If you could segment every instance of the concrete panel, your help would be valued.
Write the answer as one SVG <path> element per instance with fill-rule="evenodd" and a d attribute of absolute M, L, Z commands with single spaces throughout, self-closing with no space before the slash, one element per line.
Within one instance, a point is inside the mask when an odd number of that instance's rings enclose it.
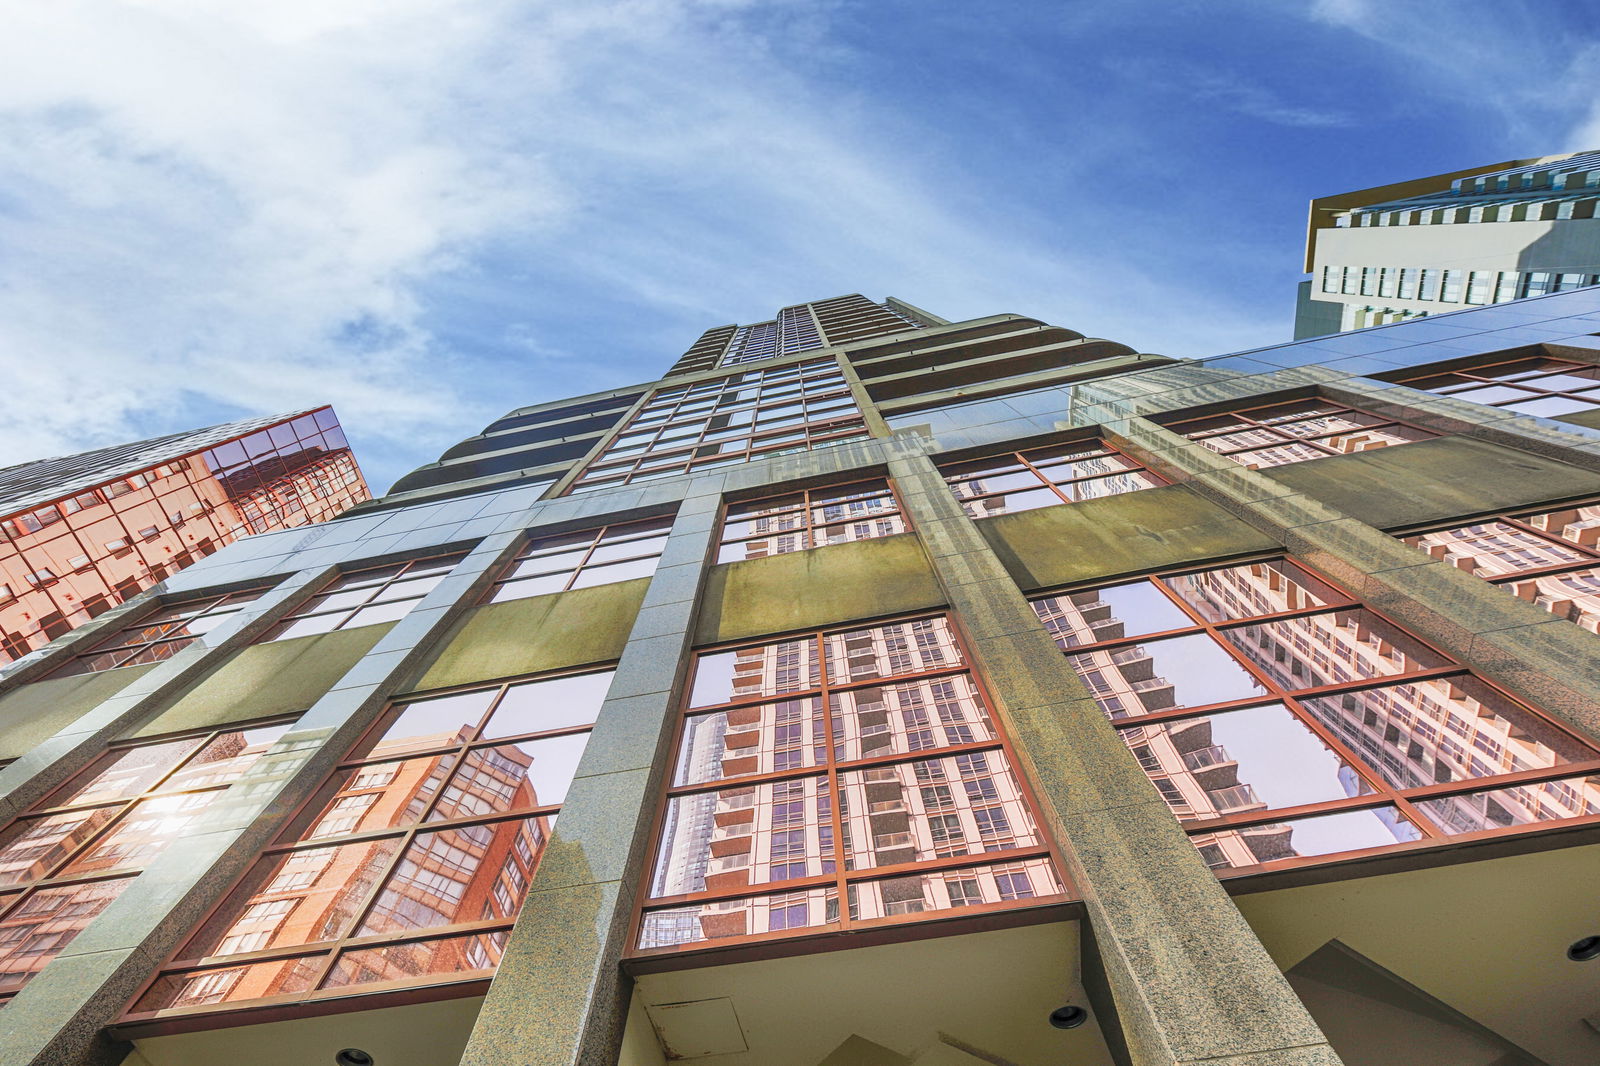
<path fill-rule="evenodd" d="M 696 633 L 696 643 L 714 643 L 943 605 L 943 593 L 915 534 L 902 535 L 842 544 L 718 566 L 711 570 Z"/>
<path fill-rule="evenodd" d="M 650 581 L 647 577 L 629 581 L 486 605 L 470 613 L 452 634 L 442 650 L 410 689 L 431 689 L 610 660 L 620 656 Z"/>
<path fill-rule="evenodd" d="M 1184 486 L 1174 485 L 1078 503 L 982 519 L 976 524 L 1024 591 L 1151 570 L 1279 547 L 1270 537 Z"/>
<path fill-rule="evenodd" d="M 1600 474 L 1518 450 L 1464 437 L 1454 436 L 1268 469 L 1263 474 L 1365 523 L 1384 529 L 1527 505 L 1568 497 L 1600 493 Z"/>
<path fill-rule="evenodd" d="M 249 646 L 238 653 L 161 714 L 131 734 L 136 737 L 153 736 L 186 729 L 201 728 L 309 709 L 394 626 L 394 622 L 379 624 Z"/>
<path fill-rule="evenodd" d="M 0 698 L 0 758 L 12 758 L 22 756 L 49 737 L 60 731 L 157 665 L 153 663 L 56 679 L 48 679 L 25 685 Z"/>

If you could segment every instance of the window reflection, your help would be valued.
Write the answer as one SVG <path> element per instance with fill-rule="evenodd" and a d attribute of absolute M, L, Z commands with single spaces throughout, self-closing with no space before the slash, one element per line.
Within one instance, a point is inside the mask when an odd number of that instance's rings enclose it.
<path fill-rule="evenodd" d="M 1169 428 L 1252 469 L 1276 466 L 1429 439 L 1438 434 L 1322 398 L 1284 402 L 1195 418 L 1163 420 Z"/>
<path fill-rule="evenodd" d="M 134 1014 L 233 1004 L 283 994 L 342 993 L 350 988 L 457 980 L 493 968 L 525 895 L 613 675 L 604 671 L 516 682 L 398 703 L 384 713 L 355 751 L 179 952 L 179 956 L 133 1006 Z M 217 968 L 227 957 L 262 951 L 282 952 L 282 959 Z"/>
<path fill-rule="evenodd" d="M 1492 813 L 1530 809 L 1518 793 L 1480 790 L 1441 795 L 1444 786 L 1559 768 L 1597 758 L 1593 748 L 1493 688 L 1315 575 L 1283 559 L 1219 568 L 1040 598 L 1034 610 L 1178 819 L 1194 825 L 1194 839 L 1214 867 L 1231 869 L 1540 821 L 1539 817 Z M 1540 818 L 1577 817 L 1600 804 L 1593 779 L 1577 779 Z M 1402 814 L 1396 799 L 1453 820 L 1449 826 Z M 1266 812 L 1290 809 L 1305 815 L 1272 822 Z M 1554 781 L 1515 787 L 1556 792 Z"/>
<path fill-rule="evenodd" d="M 975 518 L 1105 497 L 1166 484 L 1131 458 L 1099 440 L 1066 443 L 940 466 L 941 471 L 968 514 Z"/>

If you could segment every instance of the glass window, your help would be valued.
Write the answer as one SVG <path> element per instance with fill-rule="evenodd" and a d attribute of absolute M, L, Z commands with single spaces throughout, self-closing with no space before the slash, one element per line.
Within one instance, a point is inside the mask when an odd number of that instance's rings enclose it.
<path fill-rule="evenodd" d="M 1447 527 L 1403 537 L 1404 542 L 1593 632 L 1600 632 L 1600 504 L 1588 503 L 1529 513 L 1508 514 L 1466 525 Z"/>
<path fill-rule="evenodd" d="M 317 999 L 489 977 L 527 891 L 613 674 L 602 671 L 520 681 L 393 704 L 316 794 L 134 1002 L 127 1017 L 133 1021 L 203 1008 L 224 1009 L 289 992 Z"/>
<path fill-rule="evenodd" d="M 650 576 L 655 570 L 672 524 L 670 517 L 610 525 L 591 530 L 532 538 L 485 594 L 485 602 L 498 602 Z"/>
<path fill-rule="evenodd" d="M 466 553 L 454 553 L 346 572 L 334 578 L 297 610 L 275 626 L 261 639 L 261 643 L 397 620 L 403 617 L 464 558 Z"/>
<path fill-rule="evenodd" d="M 261 596 L 267 589 L 256 588 L 197 599 L 162 607 L 119 629 L 71 658 L 51 676 L 60 677 L 164 660 L 176 654 L 200 636 L 227 622 L 243 607 Z"/>
<path fill-rule="evenodd" d="M 185 833 L 197 818 L 289 727 L 286 721 L 117 745 L 0 832 L 0 931 L 0 1001 L 10 997 L 32 978 L 129 885 L 131 879 Z"/>
<path fill-rule="evenodd" d="M 1445 837 L 1490 827 L 1483 817 L 1495 779 L 1537 772 L 1555 780 L 1598 754 L 1584 742 L 1479 679 L 1302 566 L 1280 559 L 1196 571 L 1038 598 L 1033 607 L 1070 663 L 1213 868 L 1239 869 Z M 1539 818 L 1526 817 L 1527 799 L 1493 828 L 1600 811 L 1600 779 L 1584 778 Z M 1574 510 L 1550 523 L 1577 528 L 1587 520 Z M 1540 794 L 1554 783 L 1520 786 Z M 1449 811 L 1452 825 L 1433 818 Z"/>
<path fill-rule="evenodd" d="M 718 563 L 760 558 L 834 544 L 889 536 L 907 531 L 910 527 L 888 482 L 882 478 L 845 485 L 804 491 L 729 505 L 724 512 Z"/>
<path fill-rule="evenodd" d="M 961 907 L 1059 899 L 1065 890 L 1032 816 L 1032 808 L 946 618 L 932 617 L 822 633 L 698 656 L 676 753 L 637 950 L 668 950 L 701 943 L 886 921 Z M 875 872 L 895 868 L 893 881 Z"/>
<path fill-rule="evenodd" d="M 1116 449 L 1097 440 L 1072 442 L 941 465 L 940 470 L 969 515 L 975 518 L 1082 501 L 1159 486 L 1165 482 Z"/>
<path fill-rule="evenodd" d="M 1405 371 L 1388 379 L 1428 392 L 1504 408 L 1517 413 L 1548 417 L 1590 410 L 1600 405 L 1600 367 L 1547 357 L 1523 357 L 1514 359 L 1493 361 L 1451 371 Z"/>
<path fill-rule="evenodd" d="M 1284 402 L 1208 416 L 1162 420 L 1169 428 L 1249 468 L 1256 469 L 1357 452 L 1433 438 L 1439 434 L 1321 398 Z"/>
<path fill-rule="evenodd" d="M 781 368 L 754 369 L 704 382 L 690 390 L 677 387 L 657 390 L 634 418 L 577 479 L 569 492 L 665 477 L 866 437 L 866 427 L 837 361 L 820 359 Z"/>

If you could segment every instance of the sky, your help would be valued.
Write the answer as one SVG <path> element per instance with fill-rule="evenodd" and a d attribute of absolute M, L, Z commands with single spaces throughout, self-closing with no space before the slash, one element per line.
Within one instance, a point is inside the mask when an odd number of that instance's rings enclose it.
<path fill-rule="evenodd" d="M 333 403 L 375 491 L 512 408 L 654 379 L 708 326 L 768 319 L 780 306 L 852 292 L 901 298 L 952 320 L 1012 311 L 1172 356 L 1205 356 L 1289 339 L 1309 198 L 1512 158 L 1600 147 L 1600 0 L 1555 4 L 1537 0 L 1220 0 L 1117 3 L 923 0 L 507 0 L 58 0 L 8 6 L 0 70 L 0 466 L 250 416 Z"/>

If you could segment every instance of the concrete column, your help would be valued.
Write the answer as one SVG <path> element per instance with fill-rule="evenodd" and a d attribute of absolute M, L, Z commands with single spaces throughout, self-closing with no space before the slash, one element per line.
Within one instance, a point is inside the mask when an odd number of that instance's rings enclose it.
<path fill-rule="evenodd" d="M 1596 743 L 1600 743 L 1600 637 L 1414 548 L 1258 471 L 1251 471 L 1154 423 L 1135 418 L 1106 425 L 1106 437 L 1170 480 L 1187 485 L 1282 543 L 1288 552 L 1345 586 L 1357 598 Z M 1405 484 L 1396 484 L 1392 491 L 1406 493 Z"/>
<path fill-rule="evenodd" d="M 552 835 L 462 1059 L 462 1066 L 595 1066 L 616 1063 L 628 1010 L 631 982 L 619 969 L 641 885 L 648 884 L 646 849 L 670 761 L 668 750 L 687 664 L 698 601 L 714 536 L 724 478 L 718 473 L 693 480 L 616 668 L 616 673 Z"/>
<path fill-rule="evenodd" d="M 228 623 L 200 636 L 174 656 L 147 672 L 0 772 L 0 823 L 16 816 L 99 755 L 107 743 L 118 738 L 133 725 L 160 712 L 191 685 L 253 641 L 300 603 L 333 572 L 331 567 L 297 572 L 239 611 Z M 66 657 L 51 655 L 52 667 Z M 94 636 L 106 635 L 101 629 Z"/>
<path fill-rule="evenodd" d="M 467 610 L 521 541 L 520 531 L 488 537 L 379 641 L 365 656 L 206 811 L 203 817 L 161 855 L 0 1013 L 0 1062 L 22 1066 L 107 1066 L 121 1062 L 128 1048 L 105 1039 L 101 1029 L 113 1022 L 136 989 L 190 931 L 216 897 L 275 835 L 284 820 L 317 786 L 460 615 Z M 265 629 L 264 609 L 234 631 L 241 636 Z"/>
<path fill-rule="evenodd" d="M 1058 650 L 1005 568 L 926 456 L 894 458 L 889 467 L 996 705 L 994 709 L 1039 797 L 1041 823 L 1063 848 L 1075 888 L 1085 900 L 1098 959 L 1118 1018 L 1099 1018 L 1114 1045 L 1119 1021 L 1125 1061 L 1142 1066 L 1212 1063 L 1241 1066 L 1333 1066 L 1340 1061 L 1132 755 Z"/>

